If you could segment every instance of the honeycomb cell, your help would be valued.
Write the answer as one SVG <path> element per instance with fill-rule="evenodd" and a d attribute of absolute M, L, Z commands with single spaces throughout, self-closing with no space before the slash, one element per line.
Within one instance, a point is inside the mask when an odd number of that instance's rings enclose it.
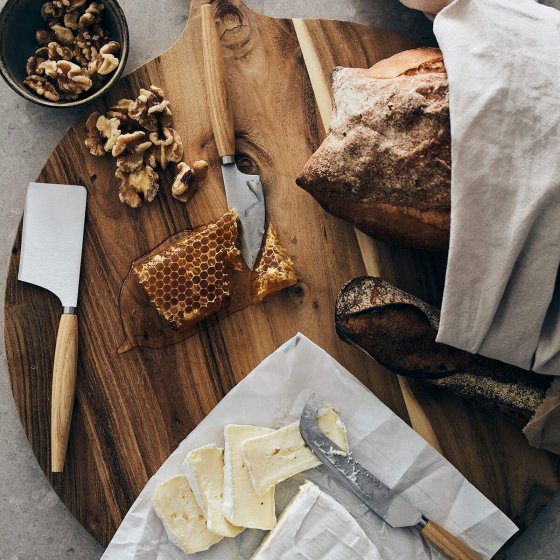
<path fill-rule="evenodd" d="M 259 258 L 251 276 L 251 291 L 253 302 L 261 302 L 271 295 L 287 287 L 294 285 L 297 281 L 297 277 L 292 260 L 287 253 L 284 247 L 280 243 L 275 229 L 273 225 L 269 224 L 266 232 L 265 239 Z"/>
<path fill-rule="evenodd" d="M 231 210 L 214 222 L 184 233 L 158 253 L 150 255 L 136 263 L 132 270 L 160 315 L 177 328 L 200 320 L 215 312 L 225 304 L 230 294 L 229 271 L 239 266 L 240 254 L 235 245 L 237 238 L 237 215 L 235 210 Z"/>

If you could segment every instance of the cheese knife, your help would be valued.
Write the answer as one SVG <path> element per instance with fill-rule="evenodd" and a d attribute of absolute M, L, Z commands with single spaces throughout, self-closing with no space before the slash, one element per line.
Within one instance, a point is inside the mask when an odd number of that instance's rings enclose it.
<path fill-rule="evenodd" d="M 201 6 L 203 54 L 205 78 L 212 126 L 219 156 L 228 207 L 236 210 L 240 221 L 241 254 L 249 269 L 253 270 L 260 250 L 265 229 L 265 200 L 260 176 L 241 173 L 235 162 L 235 137 L 232 111 L 227 88 L 225 67 L 221 51 L 220 41 L 214 18 L 214 7 L 208 3 Z"/>
<path fill-rule="evenodd" d="M 347 453 L 339 447 L 320 430 L 317 421 L 318 407 L 312 403 L 313 396 L 303 409 L 300 421 L 300 432 L 303 439 L 311 450 L 325 466 L 329 474 L 355 495 L 367 506 L 393 528 L 410 527 L 417 529 L 434 547 L 451 560 L 478 560 L 482 558 L 453 535 L 429 519 L 396 492 L 387 486 Z"/>
<path fill-rule="evenodd" d="M 72 413 L 76 380 L 77 360 L 78 326 L 76 313 L 82 250 L 87 192 L 83 186 L 30 183 L 26 195 L 22 236 L 21 254 L 18 275 L 19 280 L 45 288 L 59 297 L 63 308 L 57 335 L 53 369 L 51 412 L 51 472 L 62 472 L 65 459 Z"/>

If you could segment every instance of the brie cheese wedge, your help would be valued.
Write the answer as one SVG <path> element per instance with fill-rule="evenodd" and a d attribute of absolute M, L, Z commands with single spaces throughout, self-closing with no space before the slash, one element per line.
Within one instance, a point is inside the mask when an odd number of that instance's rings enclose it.
<path fill-rule="evenodd" d="M 156 489 L 152 498 L 152 502 L 155 512 L 162 522 L 170 540 L 174 544 L 187 554 L 191 554 L 209 549 L 213 545 L 220 541 L 222 537 L 208 531 L 205 519 L 185 476 L 179 475 L 162 482 Z"/>
<path fill-rule="evenodd" d="M 189 451 L 183 465 L 185 475 L 191 487 L 199 505 L 205 515 L 208 530 L 216 534 L 227 537 L 234 537 L 242 532 L 245 528 L 235 526 L 225 519 L 222 509 L 224 478 L 224 449 L 217 447 L 214 443 Z"/>
<path fill-rule="evenodd" d="M 252 484 L 257 494 L 263 494 L 280 482 L 305 470 L 319 466 L 320 462 L 311 450 L 307 447 L 300 434 L 298 421 L 270 433 L 245 440 L 242 445 L 243 456 L 248 469 Z M 332 408 L 328 408 L 319 413 L 318 424 L 321 430 L 335 443 L 343 450 L 348 451 L 347 435 L 345 427 L 337 413 Z"/>
<path fill-rule="evenodd" d="M 260 495 L 255 492 L 242 453 L 242 444 L 246 439 L 267 434 L 274 431 L 268 428 L 245 425 L 238 425 L 230 424 L 225 427 L 224 432 L 225 443 L 224 462 L 224 484 L 222 510 L 226 519 L 235 526 L 271 530 L 276 524 L 274 487 Z"/>
<path fill-rule="evenodd" d="M 382 560 L 378 550 L 365 534 L 357 522 L 345 508 L 330 496 L 322 491 L 314 484 L 308 482 L 301 486 L 299 492 L 281 515 L 276 526 L 266 537 L 254 555 L 252 560 Z"/>

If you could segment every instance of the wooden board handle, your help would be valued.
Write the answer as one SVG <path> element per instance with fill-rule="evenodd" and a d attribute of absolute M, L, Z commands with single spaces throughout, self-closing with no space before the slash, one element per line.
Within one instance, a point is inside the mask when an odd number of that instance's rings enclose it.
<path fill-rule="evenodd" d="M 421 533 L 431 545 L 446 556 L 450 560 L 481 560 L 481 557 L 461 541 L 443 528 L 432 521 L 428 521 L 425 527 L 421 529 Z"/>
<path fill-rule="evenodd" d="M 221 46 L 215 21 L 213 5 L 205 4 L 201 7 L 203 53 L 204 69 L 211 121 L 219 157 L 235 155 L 235 137 L 232 112 L 227 88 L 225 68 L 221 50 Z"/>
<path fill-rule="evenodd" d="M 60 321 L 56 343 L 53 372 L 51 414 L 51 472 L 62 472 L 65 460 L 70 428 L 75 390 L 77 366 L 78 330 L 77 316 L 73 314 L 62 314 Z"/>

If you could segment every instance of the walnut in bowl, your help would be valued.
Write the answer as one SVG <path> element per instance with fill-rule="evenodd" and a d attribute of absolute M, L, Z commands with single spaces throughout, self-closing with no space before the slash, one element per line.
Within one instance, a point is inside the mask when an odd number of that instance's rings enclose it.
<path fill-rule="evenodd" d="M 38 2 L 34 0 L 8 0 L 0 14 L 0 72 L 8 85 L 24 98 L 38 104 L 54 107 L 73 107 L 89 103 L 105 93 L 123 72 L 127 60 L 129 44 L 128 29 L 124 13 L 116 0 L 57 0 Z"/>

